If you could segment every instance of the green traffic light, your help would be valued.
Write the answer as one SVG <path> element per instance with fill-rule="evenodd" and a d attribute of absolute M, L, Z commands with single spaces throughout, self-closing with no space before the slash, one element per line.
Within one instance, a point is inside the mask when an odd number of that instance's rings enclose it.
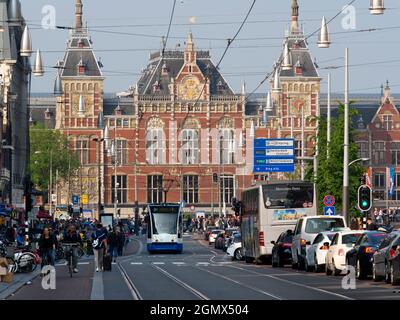
<path fill-rule="evenodd" d="M 365 199 L 363 202 L 362 200 L 362 205 L 363 207 L 367 207 L 368 203 Z"/>

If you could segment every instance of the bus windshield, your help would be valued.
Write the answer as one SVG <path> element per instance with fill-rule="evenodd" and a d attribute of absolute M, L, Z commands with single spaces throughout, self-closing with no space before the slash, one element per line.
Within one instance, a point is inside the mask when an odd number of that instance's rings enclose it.
<path fill-rule="evenodd" d="M 263 185 L 264 204 L 266 208 L 270 209 L 277 208 L 309 208 L 313 207 L 313 197 L 314 189 L 312 184 L 272 184 L 270 185 Z"/>

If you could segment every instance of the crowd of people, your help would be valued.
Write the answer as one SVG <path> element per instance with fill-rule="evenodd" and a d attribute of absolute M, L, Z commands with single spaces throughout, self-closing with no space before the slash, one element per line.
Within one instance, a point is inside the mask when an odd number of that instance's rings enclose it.
<path fill-rule="evenodd" d="M 13 245 L 19 248 L 28 248 L 33 251 L 38 250 L 42 260 L 42 268 L 44 264 L 55 265 L 57 254 L 57 249 L 69 244 L 76 244 L 70 251 L 66 249 L 64 257 L 68 259 L 72 253 L 73 272 L 78 272 L 77 266 L 78 256 L 78 244 L 87 255 L 93 253 L 95 261 L 96 272 L 103 271 L 103 259 L 105 255 L 110 255 L 115 263 L 118 256 L 122 256 L 127 241 L 122 224 L 118 223 L 113 227 L 109 226 L 106 228 L 96 220 L 89 219 L 55 220 L 42 220 L 33 221 L 27 226 L 23 225 L 19 226 L 15 225 L 3 226 L 0 231 L 0 239 L 8 245 Z M 28 237 L 26 237 L 25 230 L 28 226 Z"/>
<path fill-rule="evenodd" d="M 240 225 L 240 218 L 234 215 L 230 215 L 221 217 L 215 216 L 206 217 L 200 216 L 195 218 L 189 219 L 187 221 L 186 229 L 191 232 L 198 231 L 205 231 L 208 226 L 215 226 L 220 229 L 224 229 L 228 228 L 237 227 Z"/>

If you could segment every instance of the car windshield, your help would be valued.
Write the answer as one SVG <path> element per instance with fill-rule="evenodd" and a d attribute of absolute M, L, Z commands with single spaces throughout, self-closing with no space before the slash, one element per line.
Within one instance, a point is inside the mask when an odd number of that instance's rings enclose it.
<path fill-rule="evenodd" d="M 384 233 L 373 233 L 368 235 L 368 242 L 373 245 L 379 245 L 382 240 L 388 236 L 388 234 Z"/>
<path fill-rule="evenodd" d="M 283 242 L 286 243 L 292 243 L 293 235 L 294 234 L 286 234 L 283 239 Z"/>
<path fill-rule="evenodd" d="M 342 236 L 342 243 L 345 244 L 355 244 L 362 234 L 358 233 L 359 234 L 347 234 Z"/>
<path fill-rule="evenodd" d="M 174 213 L 157 213 L 152 215 L 153 219 L 153 234 L 175 234 L 177 233 L 178 221 L 178 214 Z"/>
<path fill-rule="evenodd" d="M 308 219 L 306 225 L 305 232 L 311 234 L 315 234 L 320 232 L 327 231 L 331 230 L 333 228 L 344 227 L 344 223 L 343 219 L 335 218 L 310 218 L 312 219 Z"/>
<path fill-rule="evenodd" d="M 268 208 L 305 208 L 313 206 L 313 184 L 276 184 L 274 185 L 263 185 L 264 204 Z"/>

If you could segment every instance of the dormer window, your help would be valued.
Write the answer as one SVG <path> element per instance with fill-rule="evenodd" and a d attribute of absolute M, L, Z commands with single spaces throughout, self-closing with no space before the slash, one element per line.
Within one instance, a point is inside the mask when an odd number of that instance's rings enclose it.
<path fill-rule="evenodd" d="M 392 115 L 383 115 L 382 119 L 383 125 L 383 129 L 388 131 L 392 129 L 393 123 L 393 119 Z"/>
<path fill-rule="evenodd" d="M 85 65 L 81 59 L 80 62 L 78 64 L 78 74 L 80 75 L 84 75 L 86 70 Z"/>
<path fill-rule="evenodd" d="M 219 82 L 217 84 L 217 90 L 218 92 L 222 92 L 225 88 L 221 80 L 219 80 Z"/>
<path fill-rule="evenodd" d="M 159 92 L 160 90 L 160 85 L 158 81 L 156 81 L 153 85 L 153 92 Z"/>
<path fill-rule="evenodd" d="M 295 75 L 297 76 L 301 76 L 302 74 L 302 66 L 300 62 L 301 61 L 297 61 L 297 63 L 295 65 Z"/>
<path fill-rule="evenodd" d="M 81 48 L 85 47 L 84 46 L 84 44 L 82 40 L 82 39 L 79 39 L 78 43 L 78 47 Z"/>
<path fill-rule="evenodd" d="M 122 114 L 122 109 L 119 104 L 115 110 L 115 115 L 117 116 L 121 116 Z"/>
<path fill-rule="evenodd" d="M 168 76 L 168 69 L 166 63 L 164 63 L 162 67 L 162 76 Z"/>

